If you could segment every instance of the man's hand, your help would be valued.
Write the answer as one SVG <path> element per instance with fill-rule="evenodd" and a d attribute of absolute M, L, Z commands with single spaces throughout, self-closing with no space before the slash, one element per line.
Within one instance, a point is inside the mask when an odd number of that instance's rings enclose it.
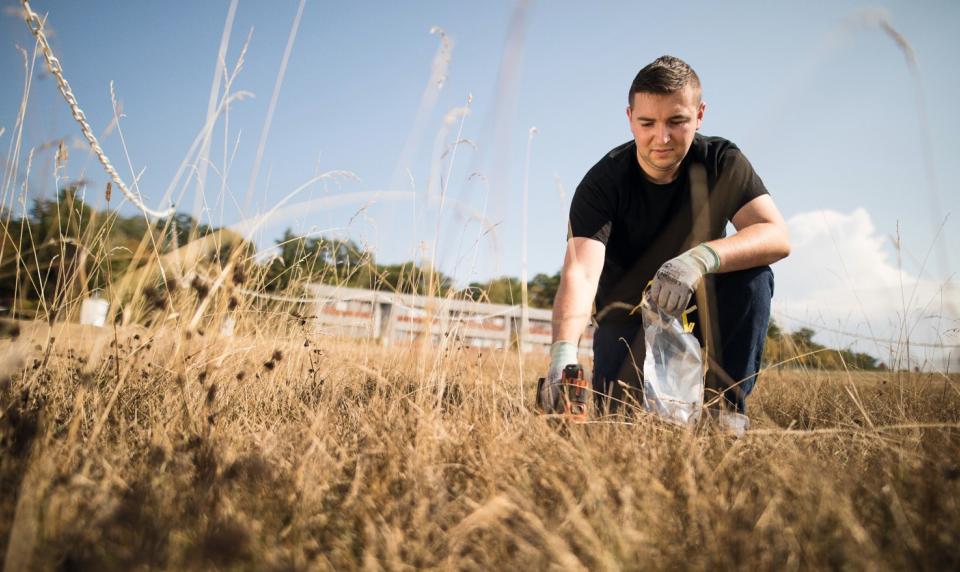
<path fill-rule="evenodd" d="M 665 262 L 656 273 L 651 287 L 646 296 L 649 302 L 669 314 L 677 316 L 686 309 L 690 298 L 694 290 L 704 275 L 715 272 L 720 268 L 720 259 L 716 252 L 705 244 L 701 244 L 678 256 Z"/>
<path fill-rule="evenodd" d="M 547 376 L 539 391 L 537 398 L 540 408 L 546 413 L 559 413 L 564 411 L 562 378 L 564 368 L 568 365 L 577 364 L 577 347 L 573 342 L 565 341 L 559 341 L 551 344 L 551 360 Z"/>

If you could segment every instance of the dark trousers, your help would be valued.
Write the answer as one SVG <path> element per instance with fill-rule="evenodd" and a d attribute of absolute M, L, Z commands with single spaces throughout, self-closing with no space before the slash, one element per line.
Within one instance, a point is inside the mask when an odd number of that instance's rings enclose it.
<path fill-rule="evenodd" d="M 701 305 L 687 317 L 696 324 L 694 331 L 702 346 L 707 340 L 708 368 L 705 380 L 705 402 L 746 413 L 746 398 L 756 384 L 765 342 L 774 287 L 773 273 L 768 265 L 741 271 L 706 276 L 703 286 L 709 301 L 708 306 L 711 317 L 708 324 L 701 323 Z M 644 355 L 644 334 L 641 324 L 601 323 L 595 332 L 593 341 L 594 361 L 593 384 L 596 405 L 601 412 L 614 412 L 621 408 L 642 405 L 642 375 Z"/>

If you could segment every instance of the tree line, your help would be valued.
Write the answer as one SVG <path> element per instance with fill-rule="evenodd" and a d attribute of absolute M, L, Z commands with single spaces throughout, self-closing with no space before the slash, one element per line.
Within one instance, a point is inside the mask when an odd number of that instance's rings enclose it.
<path fill-rule="evenodd" d="M 151 223 L 139 215 L 121 216 L 114 211 L 94 209 L 86 202 L 82 180 L 61 189 L 55 198 L 34 198 L 26 216 L 15 217 L 9 212 L 3 212 L 3 235 L 0 244 L 0 307 L 36 308 L 41 302 L 54 305 L 56 296 L 79 295 L 107 287 L 110 280 L 127 272 L 146 235 L 151 235 L 149 248 L 161 257 L 220 229 L 199 222 L 184 212 Z M 521 303 L 523 284 L 517 277 L 503 276 L 459 288 L 451 277 L 428 265 L 411 261 L 393 264 L 378 264 L 373 254 L 351 239 L 322 236 L 305 238 L 288 229 L 275 242 L 270 257 L 256 256 L 254 246 L 245 242 L 247 272 L 257 277 L 257 287 L 269 292 L 284 292 L 310 282 L 405 293 L 442 296 L 455 295 L 482 302 L 512 305 Z M 784 362 L 794 366 L 833 369 L 848 367 L 864 370 L 885 369 L 885 365 L 871 355 L 846 349 L 830 349 L 813 341 L 814 331 L 808 328 L 786 333 L 771 319 L 763 361 L 769 364 Z M 551 309 L 560 282 L 560 273 L 539 273 L 526 283 L 528 306 Z M 225 262 L 230 254 L 227 250 L 214 252 L 209 263 Z"/>

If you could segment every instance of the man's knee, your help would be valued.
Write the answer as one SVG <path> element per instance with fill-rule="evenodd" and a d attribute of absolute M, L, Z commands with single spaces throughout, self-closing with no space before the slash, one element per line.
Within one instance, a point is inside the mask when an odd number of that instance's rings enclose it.
<path fill-rule="evenodd" d="M 769 266 L 764 266 L 718 275 L 716 289 L 719 322 L 715 331 L 719 343 L 714 345 L 718 362 L 708 375 L 707 385 L 721 393 L 739 412 L 745 412 L 745 400 L 756 383 L 769 321 L 774 285 L 773 273 Z"/>
<path fill-rule="evenodd" d="M 774 293 L 774 277 L 772 269 L 767 265 L 748 269 L 716 275 L 716 282 L 717 296 L 721 298 L 730 297 L 760 301 L 764 301 L 768 304 Z"/>

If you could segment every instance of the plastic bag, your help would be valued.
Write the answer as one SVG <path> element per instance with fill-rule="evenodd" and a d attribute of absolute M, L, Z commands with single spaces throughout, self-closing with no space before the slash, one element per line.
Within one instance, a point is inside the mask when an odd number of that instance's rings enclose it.
<path fill-rule="evenodd" d="M 645 340 L 645 355 L 643 367 L 644 401 L 645 409 L 673 423 L 692 426 L 699 419 L 703 403 L 704 387 L 703 359 L 699 342 L 693 334 L 686 331 L 681 320 L 646 304 L 641 305 Z"/>

